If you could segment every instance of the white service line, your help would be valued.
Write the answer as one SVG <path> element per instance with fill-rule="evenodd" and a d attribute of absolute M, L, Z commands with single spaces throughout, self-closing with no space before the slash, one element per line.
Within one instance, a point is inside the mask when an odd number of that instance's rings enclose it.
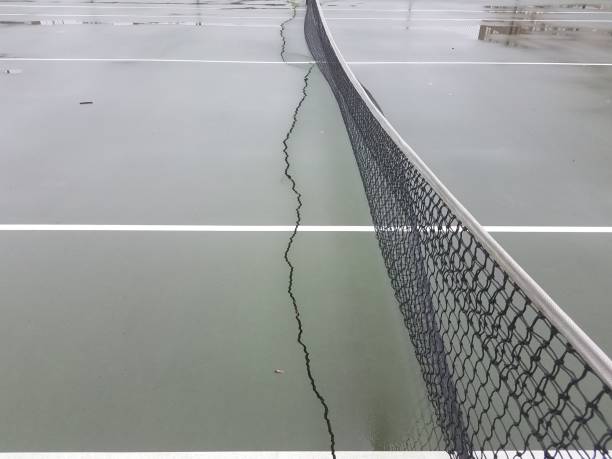
<path fill-rule="evenodd" d="M 167 59 L 145 58 L 22 58 L 0 58 L 0 62 L 4 61 L 17 62 L 127 62 L 150 63 L 172 63 L 215 64 L 250 64 L 276 65 L 299 64 L 312 64 L 316 61 L 262 61 L 240 60 L 217 60 L 195 59 Z"/>
<path fill-rule="evenodd" d="M 485 230 L 490 233 L 612 233 L 612 226 L 608 227 L 604 226 L 484 226 Z"/>
<path fill-rule="evenodd" d="M 0 231 L 94 231 L 117 232 L 291 232 L 295 229 L 293 225 L 154 225 L 128 225 L 80 224 L 9 224 L 7 225 L 0 225 Z M 373 226 L 314 226 L 304 225 L 299 227 L 299 231 L 304 232 L 374 232 Z"/>
<path fill-rule="evenodd" d="M 238 16 L 212 15 L 187 15 L 183 14 L 177 15 L 146 15 L 118 14 L 66 14 L 62 13 L 58 14 L 46 13 L 0 13 L 0 17 L 50 17 L 54 18 L 73 17 L 105 17 L 150 18 L 173 18 L 177 19 L 184 18 L 220 19 L 229 19 L 233 20 L 240 19 L 274 19 L 285 20 L 290 18 L 290 16 L 260 16 L 256 17 Z"/>
<path fill-rule="evenodd" d="M 116 5 L 86 4 L 9 4 L 0 4 L 0 8 L 81 8 L 92 9 L 90 8 L 103 9 L 163 9 L 174 10 L 211 11 L 225 11 L 240 10 L 245 8 L 216 8 L 180 5 L 151 5 L 147 6 L 143 5 Z M 262 10 L 292 10 L 292 7 L 266 7 L 258 9 Z M 304 8 L 296 8 L 299 10 Z"/>
<path fill-rule="evenodd" d="M 165 225 L 95 224 L 1 224 L 0 231 L 36 231 L 40 232 L 61 231 L 65 232 L 76 231 L 88 232 L 92 231 L 101 232 L 291 232 L 295 229 L 293 225 Z M 612 227 L 548 226 L 483 226 L 488 233 L 607 233 L 612 234 Z M 354 225 L 302 225 L 298 227 L 298 232 L 343 232 L 352 233 L 375 232 L 374 226 Z M 453 231 L 457 228 L 453 227 Z"/>
<path fill-rule="evenodd" d="M 583 66 L 587 67 L 592 66 L 600 66 L 607 67 L 612 66 L 612 63 L 582 62 L 527 62 L 505 61 L 348 61 L 348 65 L 513 65 L 536 66 Z"/>
<path fill-rule="evenodd" d="M 275 451 L 271 452 L 261 451 L 243 451 L 239 452 L 107 452 L 103 453 L 87 452 L 63 452 L 55 453 L 47 452 L 25 453 L 0 453 L 0 459 L 327 459 L 331 457 L 329 451 Z M 448 453 L 435 451 L 401 452 L 373 451 L 337 451 L 337 458 L 342 459 L 444 459 L 449 457 Z"/>

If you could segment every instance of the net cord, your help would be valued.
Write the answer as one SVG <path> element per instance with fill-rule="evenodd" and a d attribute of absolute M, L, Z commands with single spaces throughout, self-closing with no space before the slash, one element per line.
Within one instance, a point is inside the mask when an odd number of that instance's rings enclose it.
<path fill-rule="evenodd" d="M 512 278 L 515 282 L 531 300 L 533 304 L 563 335 L 607 386 L 612 388 L 612 361 L 608 356 L 521 267 L 482 226 L 445 186 L 417 154 L 411 146 L 407 144 L 377 107 L 362 86 L 348 65 L 335 41 L 322 10 L 319 0 L 314 0 L 313 4 L 317 8 L 326 34 L 340 64 L 351 82 L 375 118 L 386 132 L 461 221 L 480 242 L 497 262 Z"/>

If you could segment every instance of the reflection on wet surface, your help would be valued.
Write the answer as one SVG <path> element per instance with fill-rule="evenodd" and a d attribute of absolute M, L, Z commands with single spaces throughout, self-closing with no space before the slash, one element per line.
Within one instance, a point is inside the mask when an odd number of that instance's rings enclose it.
<path fill-rule="evenodd" d="M 88 20 L 71 20 L 53 19 L 49 20 L 9 21 L 5 20 L 0 20 L 0 25 L 9 26 L 18 26 L 22 25 L 31 26 L 48 26 L 93 25 L 126 26 L 170 25 L 179 26 L 192 26 L 196 27 L 211 26 L 240 27 L 269 28 L 279 28 L 281 25 L 267 24 L 238 24 L 218 22 L 205 22 L 201 20 L 197 21 L 110 21 Z"/>
<path fill-rule="evenodd" d="M 520 14 L 531 13 L 542 13 L 547 11 L 545 10 L 570 10 L 578 12 L 591 11 L 610 11 L 612 5 L 600 4 L 593 4 L 584 3 L 580 4 L 532 5 L 511 6 L 503 5 L 485 5 L 483 10 L 491 12 L 507 12 Z"/>
<path fill-rule="evenodd" d="M 531 34 L 548 35 L 572 38 L 578 40 L 587 36 L 593 38 L 597 36 L 606 39 L 612 38 L 612 31 L 589 28 L 577 27 L 568 27 L 555 25 L 544 23 L 526 24 L 522 23 L 501 24 L 483 24 L 479 26 L 478 40 L 499 43 L 508 46 L 526 46 L 525 37 L 518 37 Z"/>
<path fill-rule="evenodd" d="M 577 40 L 585 40 L 608 39 L 612 38 L 612 30 L 580 26 L 566 26 L 557 24 L 560 20 L 545 21 L 541 19 L 542 15 L 549 6 L 539 5 L 515 7 L 511 9 L 506 5 L 486 5 L 485 9 L 495 13 L 497 9 L 503 10 L 503 13 L 511 13 L 514 17 L 503 24 L 495 24 L 490 21 L 483 21 L 478 30 L 478 40 L 491 42 L 513 47 L 528 47 L 525 35 L 536 35 L 540 37 L 547 35 L 567 38 Z M 563 9 L 567 12 L 582 12 L 590 10 L 603 11 L 607 5 L 579 4 L 574 5 L 556 5 L 554 9 Z M 591 22 L 591 20 L 585 21 L 577 18 L 574 22 Z M 601 22 L 609 22 L 605 20 Z"/>

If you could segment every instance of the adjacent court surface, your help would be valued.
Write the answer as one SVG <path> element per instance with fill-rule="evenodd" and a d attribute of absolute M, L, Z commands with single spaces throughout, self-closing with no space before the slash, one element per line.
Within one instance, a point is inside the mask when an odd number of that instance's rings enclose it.
<path fill-rule="evenodd" d="M 358 2 L 349 0 L 329 1 L 325 11 L 338 45 L 360 81 L 367 88 L 392 124 L 482 225 L 506 226 L 493 236 L 608 353 L 612 353 L 612 337 L 607 327 L 612 321 L 612 111 L 612 1 L 567 2 L 433 1 L 390 0 Z"/>
<path fill-rule="evenodd" d="M 342 119 L 327 83 L 313 63 L 303 38 L 303 3 L 223 0 L 190 2 L 0 1 L 0 255 L 1 328 L 0 451 L 327 451 L 330 445 L 325 410 L 338 450 L 438 449 L 423 432 L 430 419 L 419 370 L 373 232 L 367 203 Z M 612 267 L 612 166 L 610 158 L 612 107 L 612 2 L 586 3 L 584 7 L 476 1 L 327 1 L 323 7 L 338 42 L 353 70 L 397 129 L 475 216 L 607 352 L 612 351 L 609 329 Z M 300 228 L 291 238 L 299 210 Z"/>

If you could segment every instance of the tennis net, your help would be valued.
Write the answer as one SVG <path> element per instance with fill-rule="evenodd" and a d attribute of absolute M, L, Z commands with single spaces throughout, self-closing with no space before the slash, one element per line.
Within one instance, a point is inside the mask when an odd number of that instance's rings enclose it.
<path fill-rule="evenodd" d="M 386 267 L 418 360 L 439 435 L 440 446 L 453 457 L 540 457 L 543 450 L 545 457 L 610 457 L 612 405 L 612 362 L 482 228 L 401 138 L 378 109 L 347 65 L 334 41 L 317 0 L 307 0 L 305 34 L 310 51 L 333 91 L 344 120 L 363 182 L 377 236 Z"/>

